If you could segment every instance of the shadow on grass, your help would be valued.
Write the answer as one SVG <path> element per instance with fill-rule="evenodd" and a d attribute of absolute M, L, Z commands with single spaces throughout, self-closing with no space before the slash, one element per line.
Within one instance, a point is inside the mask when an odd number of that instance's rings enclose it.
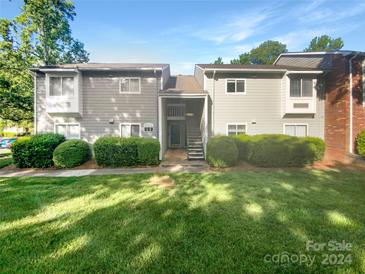
<path fill-rule="evenodd" d="M 34 178 L 0 179 L 0 205 L 2 210 L 0 221 L 0 241 L 3 272 L 81 272 L 127 272 L 158 273 L 165 272 L 221 273 L 256 272 L 307 273 L 343 271 L 360 272 L 365 271 L 364 236 L 365 204 L 364 200 L 365 188 L 364 173 L 351 172 L 317 171 L 310 172 L 286 171 L 280 172 L 252 172 L 196 174 L 170 174 L 176 185 L 168 189 L 148 184 L 152 174 L 144 174 L 120 176 L 102 176 L 75 178 Z M 345 254 L 352 254 L 353 263 L 331 266 L 322 265 L 322 255 L 333 252 L 314 252 L 306 250 L 306 244 L 310 239 L 321 244 L 333 240 L 350 242 L 353 246 L 352 251 Z M 291 254 L 308 254 L 318 256 L 313 265 L 294 263 L 264 263 L 264 257 L 268 254 L 280 254 L 284 252 Z"/>

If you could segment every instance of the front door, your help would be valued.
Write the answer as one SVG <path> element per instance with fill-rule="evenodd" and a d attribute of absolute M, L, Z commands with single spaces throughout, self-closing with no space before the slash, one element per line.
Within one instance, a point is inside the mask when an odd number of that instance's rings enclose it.
<path fill-rule="evenodd" d="M 172 147 L 182 147 L 183 145 L 182 141 L 183 139 L 183 125 L 180 123 L 170 123 L 169 128 L 169 146 Z"/>

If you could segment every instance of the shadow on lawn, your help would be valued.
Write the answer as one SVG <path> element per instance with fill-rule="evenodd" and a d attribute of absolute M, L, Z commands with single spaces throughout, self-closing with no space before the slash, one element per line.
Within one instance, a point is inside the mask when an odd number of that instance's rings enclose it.
<path fill-rule="evenodd" d="M 233 272 L 334 272 L 335 266 L 321 265 L 323 253 L 308 252 L 305 245 L 308 240 L 324 243 L 330 240 L 345 241 L 354 244 L 352 252 L 353 264 L 340 266 L 340 271 L 364 272 L 364 203 L 365 185 L 362 173 L 325 171 L 291 172 L 265 172 L 186 174 L 170 174 L 176 184 L 174 188 L 166 189 L 148 184 L 151 175 L 106 176 L 63 179 L 62 183 L 57 178 L 0 179 L 0 205 L 8 211 L 0 217 L 0 244 L 6 247 L 2 252 L 4 271 L 49 272 L 55 271 L 78 272 L 143 272 L 147 273 L 176 272 L 212 273 Z M 316 255 L 317 259 L 311 267 L 295 263 L 283 264 L 263 262 L 266 254 L 279 254 L 283 253 Z"/>

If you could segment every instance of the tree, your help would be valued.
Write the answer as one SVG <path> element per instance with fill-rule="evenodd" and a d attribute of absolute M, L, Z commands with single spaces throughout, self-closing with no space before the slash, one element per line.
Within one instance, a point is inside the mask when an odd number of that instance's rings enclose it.
<path fill-rule="evenodd" d="M 303 50 L 306 52 L 323 51 L 340 50 L 344 45 L 342 38 L 331 38 L 330 36 L 326 35 L 321 35 L 323 36 L 316 37 L 311 40 L 309 46 Z"/>
<path fill-rule="evenodd" d="M 214 64 L 224 64 L 223 59 L 222 61 L 222 57 L 218 57 L 213 63 Z"/>
<path fill-rule="evenodd" d="M 286 45 L 281 43 L 277 41 L 268 40 L 260 44 L 258 47 L 254 48 L 249 52 L 244 53 L 239 55 L 238 59 L 231 60 L 231 64 L 272 64 L 281 53 L 287 52 Z"/>
<path fill-rule="evenodd" d="M 72 37 L 69 21 L 74 19 L 76 14 L 74 6 L 72 2 L 68 0 L 24 0 L 20 15 L 11 20 L 5 19 L 0 19 L 0 119 L 16 122 L 27 121 L 32 121 L 33 117 L 33 88 L 32 77 L 29 71 L 29 67 L 40 65 L 49 65 L 67 63 L 81 63 L 88 62 L 89 56 L 82 43 Z"/>

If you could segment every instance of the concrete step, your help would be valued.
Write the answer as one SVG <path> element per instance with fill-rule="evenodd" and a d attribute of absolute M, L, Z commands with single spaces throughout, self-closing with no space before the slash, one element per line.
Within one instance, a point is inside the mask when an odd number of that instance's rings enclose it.
<path fill-rule="evenodd" d="M 188 151 L 188 155 L 203 155 L 203 151 L 202 150 L 200 151 Z"/>
<path fill-rule="evenodd" d="M 204 160 L 204 157 L 200 156 L 188 156 L 188 159 L 191 160 Z"/>
<path fill-rule="evenodd" d="M 201 147 L 188 147 L 188 151 L 203 151 L 203 148 Z"/>

